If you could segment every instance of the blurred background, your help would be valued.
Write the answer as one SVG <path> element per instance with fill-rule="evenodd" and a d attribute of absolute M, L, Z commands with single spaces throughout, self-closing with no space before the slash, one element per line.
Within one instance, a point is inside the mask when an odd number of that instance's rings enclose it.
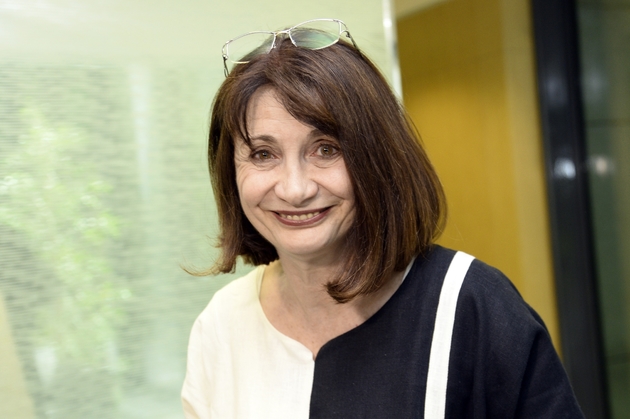
<path fill-rule="evenodd" d="M 469 252 L 507 273 L 527 301 L 543 316 L 588 418 L 630 419 L 630 0 L 402 0 L 294 1 L 139 0 L 0 0 L 0 419 L 69 419 L 76 418 L 167 419 L 182 418 L 179 394 L 184 375 L 187 340 L 192 323 L 219 287 L 250 269 L 241 265 L 234 274 L 216 278 L 193 278 L 184 273 L 180 266 L 207 267 L 215 256 L 216 215 L 205 159 L 208 113 L 216 89 L 224 78 L 220 48 L 226 40 L 252 30 L 275 30 L 317 17 L 336 17 L 346 22 L 359 47 L 377 63 L 403 100 L 442 179 L 449 202 L 449 221 L 440 243 Z"/>

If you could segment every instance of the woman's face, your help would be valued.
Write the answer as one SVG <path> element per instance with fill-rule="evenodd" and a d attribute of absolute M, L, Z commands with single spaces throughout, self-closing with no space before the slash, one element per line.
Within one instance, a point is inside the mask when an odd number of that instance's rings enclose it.
<path fill-rule="evenodd" d="M 275 97 L 273 89 L 263 88 L 254 94 L 248 106 L 247 119 L 249 134 L 252 141 L 251 148 L 241 139 L 236 139 L 235 152 L 236 180 L 242 207 L 248 219 L 261 235 L 275 247 L 280 257 L 336 259 L 341 253 L 346 235 L 354 220 L 354 193 L 338 141 L 295 119 Z"/>

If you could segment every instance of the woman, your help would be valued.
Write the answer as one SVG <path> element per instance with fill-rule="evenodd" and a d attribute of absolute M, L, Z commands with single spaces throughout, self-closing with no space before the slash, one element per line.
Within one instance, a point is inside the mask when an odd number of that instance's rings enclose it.
<path fill-rule="evenodd" d="M 400 105 L 376 67 L 351 43 L 344 42 L 341 37 L 352 39 L 343 22 L 325 19 L 307 22 L 282 32 L 262 34 L 271 38 L 242 59 L 236 42 L 261 33 L 251 33 L 227 43 L 223 50 L 227 77 L 214 100 L 209 137 L 209 166 L 220 218 L 220 257 L 213 272 L 232 272 L 238 256 L 257 268 L 219 291 L 196 321 L 190 338 L 187 375 L 182 394 L 187 418 L 582 418 L 580 411 L 542 321 L 500 272 L 468 256 L 432 244 L 441 230 L 445 206 L 442 188 Z M 227 62 L 238 62 L 228 75 Z"/>

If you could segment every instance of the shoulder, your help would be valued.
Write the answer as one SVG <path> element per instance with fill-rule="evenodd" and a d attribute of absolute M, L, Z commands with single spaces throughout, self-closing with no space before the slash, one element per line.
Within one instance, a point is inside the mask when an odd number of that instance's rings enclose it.
<path fill-rule="evenodd" d="M 499 270 L 475 258 L 466 272 L 457 300 L 457 310 L 458 316 L 465 310 L 467 319 L 489 316 L 493 320 L 514 316 L 526 318 L 542 326 L 542 321 L 529 305 L 524 301 L 511 281 Z M 418 256 L 409 274 L 410 277 L 416 277 L 424 282 L 431 282 L 422 291 L 431 293 L 436 304 L 446 275 L 457 252 L 458 251 L 435 245 L 426 254 Z"/>
<path fill-rule="evenodd" d="M 519 313 L 528 317 L 533 315 L 536 321 L 541 321 L 533 310 L 526 303 L 510 280 L 499 270 L 475 258 L 466 272 L 458 297 L 457 311 L 473 308 L 476 314 L 504 312 L 504 314 L 513 313 Z M 434 283 L 435 292 L 439 294 L 445 277 L 457 252 L 458 251 L 435 245 L 424 255 L 419 255 L 414 265 L 418 267 L 411 270 L 409 274 L 429 280 Z"/>
<path fill-rule="evenodd" d="M 548 334 L 543 321 L 537 313 L 527 304 L 509 278 L 499 270 L 475 258 L 467 273 L 459 295 L 458 310 L 458 315 L 467 318 L 463 321 L 468 327 L 473 326 L 479 331 L 493 332 L 502 336 L 503 343 L 510 338 L 521 341 L 534 339 L 539 333 Z"/>
<path fill-rule="evenodd" d="M 501 271 L 485 263 L 476 258 L 472 263 L 467 273 L 461 290 L 460 297 L 464 301 L 471 300 L 489 310 L 523 311 L 524 312 L 532 313 L 533 311 L 523 299 L 514 285 Z"/>
<path fill-rule="evenodd" d="M 262 267 L 258 267 L 248 274 L 229 283 L 215 293 L 208 305 L 197 318 L 192 329 L 188 346 L 187 367 L 186 376 L 181 395 L 186 418 L 209 418 L 218 409 L 216 400 L 224 400 L 229 403 L 231 396 L 219 383 L 231 383 L 233 371 L 225 366 L 235 349 L 243 348 L 242 345 L 233 345 L 233 331 L 240 332 L 243 318 L 250 318 L 256 315 L 255 307 L 258 275 L 262 274 Z"/>
<path fill-rule="evenodd" d="M 492 350 L 509 353 L 513 351 L 510 346 L 515 347 L 519 350 L 527 351 L 529 346 L 542 334 L 549 339 L 545 325 L 540 317 L 524 300 L 508 277 L 499 270 L 478 259 L 474 259 L 467 271 L 457 299 L 456 318 L 454 333 L 459 336 L 455 340 L 464 339 L 468 346 L 472 344 L 477 347 L 484 350 Z M 456 252 L 445 249 L 439 251 L 445 259 L 452 260 Z"/>
<path fill-rule="evenodd" d="M 449 393 L 454 396 L 448 409 L 453 413 L 453 417 L 469 417 L 455 401 L 470 397 L 471 403 L 468 408 L 475 410 L 483 408 L 489 417 L 582 418 L 567 378 L 542 319 L 523 299 L 511 281 L 499 270 L 475 258 L 467 272 L 459 294 L 453 330 L 449 376 Z M 500 403 L 488 403 L 482 406 L 473 401 L 491 393 Z M 477 375 L 475 371 L 484 371 Z"/>
<path fill-rule="evenodd" d="M 216 292 L 206 307 L 198 317 L 193 328 L 193 333 L 196 331 L 203 334 L 208 333 L 210 329 L 225 328 L 239 322 L 245 317 L 256 312 L 258 301 L 258 284 L 264 270 L 264 266 L 258 266 L 246 275 L 232 281 Z"/>

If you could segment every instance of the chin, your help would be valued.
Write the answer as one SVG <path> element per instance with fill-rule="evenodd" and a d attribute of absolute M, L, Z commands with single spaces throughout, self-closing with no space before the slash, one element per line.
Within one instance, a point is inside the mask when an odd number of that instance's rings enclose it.
<path fill-rule="evenodd" d="M 313 258 L 323 259 L 339 257 L 342 253 L 343 245 L 333 245 L 329 244 L 325 245 L 318 245 L 314 243 L 307 245 L 303 243 L 296 243 L 293 245 L 287 245 L 277 248 L 279 255 L 284 255 L 288 257 Z"/>

